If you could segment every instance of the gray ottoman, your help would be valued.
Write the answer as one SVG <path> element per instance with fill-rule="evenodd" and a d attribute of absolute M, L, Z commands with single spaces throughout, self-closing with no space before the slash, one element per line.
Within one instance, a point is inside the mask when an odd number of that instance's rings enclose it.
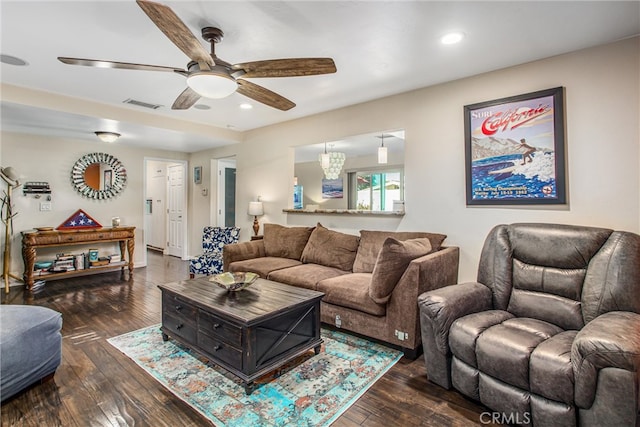
<path fill-rule="evenodd" d="M 44 307 L 25 305 L 0 305 L 0 400 L 4 401 L 25 388 L 33 384 L 53 376 L 61 361 L 61 337 L 62 317 L 61 313 Z"/>

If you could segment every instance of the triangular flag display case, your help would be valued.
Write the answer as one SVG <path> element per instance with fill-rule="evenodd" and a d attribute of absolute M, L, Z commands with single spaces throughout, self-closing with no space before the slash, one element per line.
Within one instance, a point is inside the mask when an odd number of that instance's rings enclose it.
<path fill-rule="evenodd" d="M 100 228 L 103 226 L 81 209 L 79 209 L 68 218 L 60 225 L 55 229 L 60 230 L 85 229 Z"/>

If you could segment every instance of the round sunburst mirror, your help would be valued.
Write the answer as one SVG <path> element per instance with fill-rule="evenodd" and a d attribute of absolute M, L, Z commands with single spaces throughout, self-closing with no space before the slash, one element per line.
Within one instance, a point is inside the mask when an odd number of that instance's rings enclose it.
<path fill-rule="evenodd" d="M 83 196 L 89 198 L 99 200 L 104 200 L 112 198 L 121 193 L 125 188 L 127 179 L 126 170 L 121 162 L 115 157 L 109 154 L 103 153 L 90 153 L 77 160 L 72 169 L 71 176 L 72 184 L 77 191 Z"/>

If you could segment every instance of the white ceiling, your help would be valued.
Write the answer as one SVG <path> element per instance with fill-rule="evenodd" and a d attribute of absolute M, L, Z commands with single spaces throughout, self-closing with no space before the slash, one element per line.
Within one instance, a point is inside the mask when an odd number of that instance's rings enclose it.
<path fill-rule="evenodd" d="M 173 9 L 198 38 L 203 26 L 217 26 L 225 32 L 225 38 L 216 48 L 217 56 L 231 63 L 291 57 L 333 57 L 338 73 L 318 76 L 251 80 L 294 101 L 298 105 L 286 113 L 254 102 L 236 93 L 223 100 L 202 99 L 198 104 L 211 107 L 207 110 L 171 111 L 170 106 L 187 85 L 179 74 L 72 66 L 59 63 L 57 56 L 99 59 L 186 68 L 188 58 L 166 38 L 133 1 L 0 1 L 0 53 L 25 59 L 29 66 L 0 65 L 2 83 L 99 103 L 134 115 L 143 112 L 171 119 L 166 126 L 119 119 L 110 121 L 78 111 L 65 113 L 8 101 L 3 95 L 1 125 L 4 130 L 37 133 L 77 139 L 95 140 L 94 130 L 113 130 L 124 134 L 118 143 L 188 152 L 194 152 L 229 142 L 215 136 L 215 129 L 244 131 L 407 91 L 626 38 L 640 33 L 640 2 L 588 1 L 530 1 L 493 2 L 473 1 L 160 1 Z M 461 44 L 446 46 L 439 43 L 439 37 L 453 29 L 467 34 Z M 184 132 L 175 122 L 216 127 L 212 132 Z M 163 106 L 155 111 L 123 104 L 128 98 Z M 239 104 L 248 101 L 254 105 L 253 110 L 239 110 Z"/>

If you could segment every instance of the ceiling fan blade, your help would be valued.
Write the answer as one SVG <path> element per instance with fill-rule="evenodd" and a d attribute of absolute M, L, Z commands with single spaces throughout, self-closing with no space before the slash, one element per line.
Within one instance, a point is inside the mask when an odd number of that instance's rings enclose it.
<path fill-rule="evenodd" d="M 101 68 L 109 68 L 130 69 L 135 70 L 158 71 L 175 72 L 185 74 L 187 70 L 171 67 L 161 66 L 121 62 L 89 59 L 62 57 L 58 57 L 58 60 L 66 64 L 87 66 Z"/>
<path fill-rule="evenodd" d="M 308 76 L 313 75 L 336 73 L 336 67 L 332 58 L 292 58 L 290 59 L 281 59 L 257 61 L 237 64 L 233 65 L 233 70 L 242 70 L 246 73 L 241 76 L 245 78 L 278 77 Z"/>
<path fill-rule="evenodd" d="M 143 0 L 137 0 L 138 4 L 141 8 L 161 31 L 181 50 L 192 60 L 202 64 L 214 65 L 212 57 L 179 17 L 167 6 L 154 2 Z"/>
<path fill-rule="evenodd" d="M 237 92 L 254 100 L 280 110 L 286 111 L 294 107 L 295 103 L 263 87 L 242 79 L 237 80 L 238 85 Z"/>
<path fill-rule="evenodd" d="M 188 86 L 176 99 L 173 104 L 171 108 L 173 110 L 184 110 L 188 109 L 194 105 L 194 104 L 202 97 L 190 88 Z"/>

